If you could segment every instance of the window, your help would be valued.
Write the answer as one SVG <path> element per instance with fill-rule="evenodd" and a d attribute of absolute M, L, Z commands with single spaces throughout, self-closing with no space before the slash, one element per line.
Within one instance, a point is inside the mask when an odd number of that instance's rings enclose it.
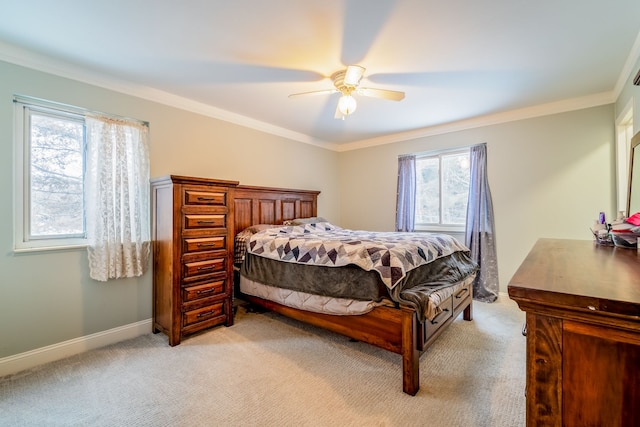
<path fill-rule="evenodd" d="M 416 229 L 423 230 L 440 230 L 459 231 L 465 228 L 470 175 L 469 168 L 469 149 L 417 155 L 416 159 L 416 213 L 415 217 Z"/>
<path fill-rule="evenodd" d="M 15 240 L 15 249 L 20 250 L 51 247 L 86 245 L 84 189 L 85 155 L 86 145 L 84 115 L 79 111 L 43 101 L 16 97 L 15 102 L 16 116 L 16 141 Z"/>

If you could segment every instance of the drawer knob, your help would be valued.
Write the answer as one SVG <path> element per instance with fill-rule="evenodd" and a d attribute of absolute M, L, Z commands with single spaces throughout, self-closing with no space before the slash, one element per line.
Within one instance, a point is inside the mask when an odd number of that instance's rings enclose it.
<path fill-rule="evenodd" d="M 217 245 L 214 243 L 200 243 L 196 245 L 199 247 L 211 247 Z"/>
<path fill-rule="evenodd" d="M 198 267 L 197 270 L 200 271 L 207 270 L 211 270 L 215 268 L 215 266 L 214 265 L 210 265 L 208 266 Z"/>
<path fill-rule="evenodd" d="M 215 201 L 216 199 L 217 198 L 209 197 L 205 197 L 199 196 L 198 199 L 200 201 Z"/>
<path fill-rule="evenodd" d="M 213 293 L 215 289 L 214 288 L 210 288 L 210 289 L 203 290 L 199 290 L 195 293 L 200 294 L 204 294 Z"/>
<path fill-rule="evenodd" d="M 215 224 L 215 221 L 211 220 L 200 220 L 196 222 L 199 224 Z"/>

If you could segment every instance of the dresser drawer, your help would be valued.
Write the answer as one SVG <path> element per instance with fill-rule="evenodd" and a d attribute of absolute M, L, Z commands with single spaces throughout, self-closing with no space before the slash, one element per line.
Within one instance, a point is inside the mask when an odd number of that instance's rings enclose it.
<path fill-rule="evenodd" d="M 450 297 L 442 302 L 439 306 L 443 311 L 434 318 L 433 320 L 424 322 L 425 337 L 427 341 L 431 335 L 446 323 L 452 316 L 452 308 L 453 310 L 452 301 L 452 297 Z"/>
<path fill-rule="evenodd" d="M 227 206 L 227 192 L 203 191 L 184 189 L 184 205 L 204 205 Z"/>
<path fill-rule="evenodd" d="M 201 261 L 187 262 L 183 264 L 183 276 L 186 278 L 202 275 L 225 271 L 226 263 L 226 258 L 217 258 Z"/>
<path fill-rule="evenodd" d="M 226 247 L 226 236 L 214 236 L 216 237 L 196 238 L 187 238 L 183 239 L 183 253 L 188 253 L 206 251 L 225 249 Z"/>
<path fill-rule="evenodd" d="M 182 288 L 183 297 L 182 298 L 184 303 L 196 301 L 202 299 L 224 294 L 226 289 L 225 284 L 226 280 L 218 280 L 196 285 Z"/>
<path fill-rule="evenodd" d="M 183 327 L 185 327 L 210 320 L 219 319 L 222 324 L 225 320 L 224 302 L 220 302 L 215 304 L 187 311 L 183 313 Z"/>
<path fill-rule="evenodd" d="M 209 214 L 205 215 L 199 214 L 184 214 L 184 229 L 192 229 L 215 228 L 226 228 L 226 214 Z"/>
<path fill-rule="evenodd" d="M 461 305 L 468 301 L 471 297 L 471 288 L 472 284 L 469 284 L 464 287 L 458 290 L 452 297 L 453 301 L 453 309 L 455 313 L 460 306 Z"/>

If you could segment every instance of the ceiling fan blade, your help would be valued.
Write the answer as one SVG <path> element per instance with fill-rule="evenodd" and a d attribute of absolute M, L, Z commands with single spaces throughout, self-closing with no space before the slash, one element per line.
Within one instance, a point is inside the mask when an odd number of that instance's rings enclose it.
<path fill-rule="evenodd" d="M 344 3 L 342 41 L 342 49 L 340 57 L 340 62 L 344 64 L 355 64 L 361 62 L 365 58 L 380 36 L 382 32 L 390 22 L 397 6 L 395 1 L 385 0 L 380 1 L 362 0 L 351 0 Z"/>
<path fill-rule="evenodd" d="M 361 66 L 357 65 L 349 65 L 346 70 L 343 81 L 345 85 L 356 86 L 358 85 L 364 74 L 365 68 Z"/>
<path fill-rule="evenodd" d="M 293 97 L 307 95 L 317 95 L 332 94 L 338 92 L 338 90 L 336 89 L 329 89 L 325 90 L 322 90 L 306 92 L 290 94 L 288 97 Z"/>
<path fill-rule="evenodd" d="M 404 99 L 406 93 L 399 91 L 395 91 L 383 89 L 367 88 L 358 88 L 356 91 L 359 95 L 397 101 Z"/>

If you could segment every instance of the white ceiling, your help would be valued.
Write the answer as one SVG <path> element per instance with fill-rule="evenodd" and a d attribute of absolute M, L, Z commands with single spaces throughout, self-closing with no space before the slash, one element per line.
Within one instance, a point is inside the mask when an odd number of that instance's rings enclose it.
<path fill-rule="evenodd" d="M 42 69 L 175 105 L 305 142 L 341 150 L 345 147 L 394 141 L 483 122 L 611 103 L 632 71 L 639 50 L 640 0 L 333 0 L 311 1 L 289 0 L 100 0 L 0 0 L 0 59 Z M 329 76 L 349 64 L 359 64 L 367 68 L 362 86 L 404 91 L 407 97 L 401 102 L 359 97 L 357 112 L 343 120 L 333 119 L 339 94 L 289 98 L 288 94 L 333 88 Z"/>

